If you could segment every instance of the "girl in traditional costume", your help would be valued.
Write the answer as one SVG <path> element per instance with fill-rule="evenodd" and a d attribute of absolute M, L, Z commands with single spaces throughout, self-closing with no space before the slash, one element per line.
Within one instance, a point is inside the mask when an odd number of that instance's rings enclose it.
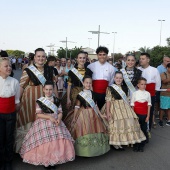
<path fill-rule="evenodd" d="M 36 100 L 42 96 L 43 94 L 43 87 L 45 83 L 46 80 L 53 81 L 55 82 L 55 78 L 53 70 L 53 68 L 46 65 L 44 65 L 46 58 L 44 50 L 41 48 L 35 49 L 34 64 L 30 65 L 24 70 L 20 80 L 20 89 L 21 107 L 19 112 L 18 115 L 17 125 L 16 142 L 15 146 L 16 152 L 19 152 L 23 139 L 27 133 L 32 124 L 35 120 L 35 116 Z M 57 97 L 58 97 L 58 93 L 56 88 L 55 86 L 54 92 L 56 96 Z"/>
<path fill-rule="evenodd" d="M 121 69 L 121 71 L 123 74 L 124 82 L 123 80 L 123 85 L 128 87 L 129 91 L 128 89 L 128 96 L 130 100 L 132 95 L 136 90 L 137 88 L 137 84 L 138 78 L 140 78 L 142 74 L 142 71 L 138 69 L 135 67 L 136 63 L 136 61 L 135 54 L 131 53 L 127 53 L 129 54 L 126 54 L 126 67 Z"/>
<path fill-rule="evenodd" d="M 119 71 L 115 73 L 115 77 L 114 78 L 115 84 L 112 85 L 107 88 L 106 99 L 106 103 L 103 109 L 103 112 L 107 115 L 108 123 L 109 135 L 110 141 L 109 139 L 109 144 L 114 146 L 117 149 L 123 150 L 121 149 L 123 149 L 122 145 L 126 145 L 138 143 L 146 139 L 146 138 L 142 131 L 141 131 L 137 116 L 130 106 L 126 96 L 127 94 L 127 87 L 122 85 L 123 77 L 122 72 Z"/>
<path fill-rule="evenodd" d="M 67 92 L 63 97 L 62 101 L 63 117 L 64 118 L 65 118 L 68 112 L 74 110 L 75 102 L 76 102 L 76 98 L 78 94 L 83 88 L 82 80 L 84 75 L 85 75 L 86 67 L 85 69 L 84 65 L 86 61 L 86 56 L 85 52 L 81 51 L 78 53 L 77 60 L 77 66 L 76 66 L 70 70 L 69 69 L 68 75 L 68 79 L 67 84 L 68 82 Z"/>
<path fill-rule="evenodd" d="M 76 100 L 75 107 L 74 111 L 69 113 L 66 118 L 65 121 L 67 127 L 71 134 L 75 140 L 75 149 L 76 155 L 86 157 L 92 157 L 101 155 L 109 151 L 110 147 L 108 141 L 108 136 L 106 133 L 106 129 L 101 119 L 100 114 L 101 114 L 96 104 L 96 98 L 93 92 L 90 90 L 92 85 L 92 80 L 90 76 L 86 76 L 82 79 L 83 83 L 84 89 L 78 93 Z"/>
<path fill-rule="evenodd" d="M 75 156 L 74 148 L 73 144 L 73 140 L 69 132 L 63 122 L 61 121 L 62 117 L 62 110 L 59 104 L 59 100 L 55 97 L 53 95 L 54 86 L 53 82 L 49 82 L 47 81 L 43 89 L 45 96 L 40 98 L 36 101 L 37 105 L 36 106 L 36 119 L 23 141 L 20 153 L 22 158 L 24 162 L 29 163 L 35 165 L 44 165 L 44 166 L 49 168 L 57 164 L 61 164 L 70 161 L 74 160 Z"/>

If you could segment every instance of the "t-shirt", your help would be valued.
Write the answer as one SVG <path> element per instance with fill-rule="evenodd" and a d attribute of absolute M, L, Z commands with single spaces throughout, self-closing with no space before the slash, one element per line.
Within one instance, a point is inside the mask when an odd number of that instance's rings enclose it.
<path fill-rule="evenodd" d="M 15 104 L 18 104 L 20 101 L 20 88 L 18 80 L 15 80 L 17 79 L 10 77 L 5 78 L 7 79 L 3 79 L 0 75 L 0 97 L 3 98 L 8 98 L 14 96 L 15 96 Z"/>
<path fill-rule="evenodd" d="M 167 71 L 167 70 L 162 64 L 157 67 L 157 68 L 160 74 L 162 74 L 162 73 Z"/>
<path fill-rule="evenodd" d="M 131 106 L 134 106 L 134 103 L 137 102 L 142 102 L 140 103 L 148 102 L 148 105 L 151 105 L 151 97 L 149 92 L 144 90 L 145 91 L 139 90 L 138 90 L 134 92 L 132 96 L 131 102 Z"/>

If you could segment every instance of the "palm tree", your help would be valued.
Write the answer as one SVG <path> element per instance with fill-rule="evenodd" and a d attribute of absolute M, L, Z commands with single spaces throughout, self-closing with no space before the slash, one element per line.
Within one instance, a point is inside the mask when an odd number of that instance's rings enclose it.
<path fill-rule="evenodd" d="M 144 47 L 139 48 L 139 51 L 142 53 L 150 53 L 151 51 L 150 47 L 148 47 L 144 46 Z"/>

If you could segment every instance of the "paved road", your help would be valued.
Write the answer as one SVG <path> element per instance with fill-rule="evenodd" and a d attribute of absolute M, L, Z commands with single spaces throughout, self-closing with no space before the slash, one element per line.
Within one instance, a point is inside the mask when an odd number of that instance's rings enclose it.
<path fill-rule="evenodd" d="M 112 149 L 107 153 L 104 155 L 98 157 L 88 158 L 76 157 L 75 161 L 67 163 L 60 165 L 57 166 L 56 169 L 61 170 L 170 170 L 170 127 L 165 126 L 164 128 L 157 127 L 157 128 L 152 130 L 152 137 L 149 143 L 149 144 L 146 145 L 145 150 L 143 153 L 138 153 L 132 151 L 132 148 L 126 148 L 125 151 L 116 151 Z M 41 166 L 35 166 L 24 163 L 23 163 L 21 158 L 16 153 L 14 160 L 14 170 L 41 170 L 45 169 Z M 16 78 L 19 78 L 21 74 L 21 70 L 16 70 L 18 71 L 14 71 L 15 73 Z"/>

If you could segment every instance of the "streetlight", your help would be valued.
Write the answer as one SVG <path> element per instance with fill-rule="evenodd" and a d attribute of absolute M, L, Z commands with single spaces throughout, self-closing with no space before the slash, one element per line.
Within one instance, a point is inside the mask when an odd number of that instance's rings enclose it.
<path fill-rule="evenodd" d="M 53 47 L 58 47 L 60 46 L 55 46 L 55 44 L 49 43 L 51 44 L 46 46 L 46 47 L 50 47 L 50 55 L 54 55 L 54 51 L 57 51 L 53 49 L 55 48 Z"/>
<path fill-rule="evenodd" d="M 66 43 L 66 59 L 67 57 L 67 44 L 68 42 L 73 43 L 77 43 L 76 42 L 70 41 L 67 40 L 67 38 L 66 36 L 66 40 L 61 41 L 59 42 Z"/>
<path fill-rule="evenodd" d="M 114 54 L 115 44 L 115 34 L 117 34 L 117 32 L 112 32 L 114 35 L 113 48 L 113 56 L 114 58 Z"/>
<path fill-rule="evenodd" d="M 106 34 L 110 34 L 111 33 L 104 32 L 100 32 L 100 24 L 98 30 L 99 31 L 87 31 L 90 32 L 93 34 L 98 34 L 98 46 L 99 48 L 100 40 L 100 33 Z"/>
<path fill-rule="evenodd" d="M 90 42 L 92 39 L 93 38 L 88 38 L 89 42 L 89 49 L 90 47 Z"/>
<path fill-rule="evenodd" d="M 161 46 L 161 40 L 162 28 L 162 22 L 166 20 L 157 20 L 161 22 L 160 33 L 160 41 L 159 46 Z"/>

